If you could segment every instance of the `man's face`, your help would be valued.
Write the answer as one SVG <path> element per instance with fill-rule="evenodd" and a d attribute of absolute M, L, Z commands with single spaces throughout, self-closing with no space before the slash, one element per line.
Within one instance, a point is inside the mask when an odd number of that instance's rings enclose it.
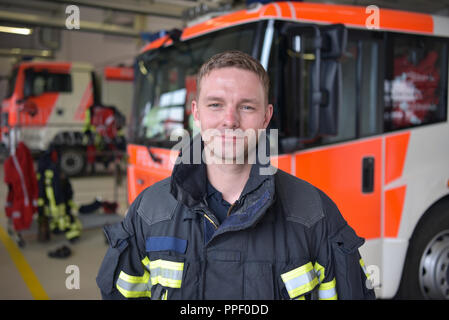
<path fill-rule="evenodd" d="M 258 76 L 253 72 L 232 67 L 214 69 L 201 80 L 199 96 L 192 103 L 192 110 L 196 124 L 200 129 L 206 148 L 215 159 L 235 163 L 243 163 L 238 161 L 246 158 L 249 151 L 255 147 L 257 133 L 259 129 L 266 129 L 273 113 L 273 106 L 265 101 L 265 95 L 263 86 Z"/>

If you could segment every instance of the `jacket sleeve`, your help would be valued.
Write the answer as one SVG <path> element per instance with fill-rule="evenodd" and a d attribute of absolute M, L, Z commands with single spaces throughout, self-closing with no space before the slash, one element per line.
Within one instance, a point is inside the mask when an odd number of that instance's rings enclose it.
<path fill-rule="evenodd" d="M 109 247 L 101 265 L 96 280 L 103 299 L 149 298 L 151 295 L 151 283 L 148 269 L 145 267 L 146 259 L 143 237 L 141 233 L 141 220 L 137 213 L 137 209 L 141 199 L 140 195 L 131 205 L 123 221 L 112 225 L 108 225 L 104 227 L 104 232 L 109 243 Z"/>
<path fill-rule="evenodd" d="M 324 218 L 317 225 L 314 233 L 316 238 L 314 240 L 316 256 L 316 261 L 314 266 L 319 282 L 318 299 L 355 299 L 359 300 L 366 299 L 375 299 L 375 294 L 369 283 L 368 274 L 366 273 L 364 263 L 359 252 L 359 247 L 364 243 L 364 239 L 357 236 L 355 232 L 347 223 L 342 216 L 334 202 L 328 197 L 320 191 L 324 214 Z"/>

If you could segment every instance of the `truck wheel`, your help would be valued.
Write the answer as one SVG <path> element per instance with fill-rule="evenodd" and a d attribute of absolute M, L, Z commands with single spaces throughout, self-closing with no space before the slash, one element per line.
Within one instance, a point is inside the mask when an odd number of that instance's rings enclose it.
<path fill-rule="evenodd" d="M 449 300 L 449 201 L 443 201 L 433 206 L 423 219 L 418 225 L 411 240 L 403 271 L 403 275 L 396 299 L 444 299 Z"/>
<path fill-rule="evenodd" d="M 66 148 L 61 151 L 60 156 L 60 166 L 62 171 L 68 176 L 75 176 L 79 175 L 83 173 L 85 168 L 86 162 L 85 152 L 79 148 Z"/>

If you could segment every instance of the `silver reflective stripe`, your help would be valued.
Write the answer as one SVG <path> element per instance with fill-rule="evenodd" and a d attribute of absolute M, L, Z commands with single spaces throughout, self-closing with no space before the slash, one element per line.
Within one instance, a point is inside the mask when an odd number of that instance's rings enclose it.
<path fill-rule="evenodd" d="M 321 300 L 337 300 L 336 280 L 335 277 L 330 281 L 328 282 L 324 282 L 320 284 L 318 292 L 318 298 Z"/>
<path fill-rule="evenodd" d="M 284 283 L 288 292 L 290 292 L 298 288 L 306 285 L 310 283 L 314 280 L 315 276 L 315 273 L 313 269 L 312 270 L 304 274 L 294 278 Z"/>
<path fill-rule="evenodd" d="M 182 280 L 182 276 L 183 272 L 182 270 L 172 270 L 159 267 L 150 270 L 151 278 L 157 277 L 160 276 L 164 278 L 175 280 Z"/>
<path fill-rule="evenodd" d="M 334 287 L 326 290 L 322 290 L 320 289 L 318 293 L 319 299 L 329 299 L 337 295 L 336 288 Z"/>
<path fill-rule="evenodd" d="M 151 292 L 152 284 L 151 286 L 150 276 L 149 272 L 145 271 L 144 272 L 143 276 L 135 276 L 129 275 L 122 271 L 121 271 L 118 278 L 116 282 L 116 287 L 123 296 L 127 298 L 151 297 Z"/>
<path fill-rule="evenodd" d="M 180 288 L 181 286 L 183 271 L 184 267 L 184 263 L 180 262 L 175 262 L 166 260 L 158 259 L 158 260 L 149 262 L 149 265 L 151 277 L 151 281 L 152 285 L 160 284 L 163 286 L 174 288 Z"/>
<path fill-rule="evenodd" d="M 151 284 L 149 287 L 148 283 L 134 283 L 128 282 L 120 278 L 118 278 L 116 284 L 126 291 L 141 292 L 151 291 Z"/>

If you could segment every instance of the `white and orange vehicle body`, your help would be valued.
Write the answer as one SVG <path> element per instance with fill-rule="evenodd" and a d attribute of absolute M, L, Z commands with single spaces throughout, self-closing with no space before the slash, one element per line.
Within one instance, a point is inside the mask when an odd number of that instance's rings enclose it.
<path fill-rule="evenodd" d="M 427 211 L 438 202 L 447 200 L 449 195 L 449 128 L 447 99 L 443 107 L 444 116 L 438 121 L 429 125 L 401 127 L 389 131 L 381 130 L 372 134 L 321 145 L 314 146 L 279 155 L 273 163 L 283 170 L 307 181 L 326 192 L 335 202 L 347 221 L 366 242 L 361 249 L 366 265 L 371 267 L 377 297 L 392 298 L 399 288 L 410 241 L 420 220 Z M 279 2 L 227 14 L 187 28 L 182 31 L 180 42 L 199 39 L 216 31 L 259 21 L 265 21 L 258 58 L 270 72 L 270 50 L 275 47 L 270 21 L 282 21 L 322 25 L 340 23 L 350 30 L 366 30 L 366 22 L 369 15 L 364 7 L 286 2 Z M 145 188 L 170 175 L 174 164 L 170 159 L 171 149 L 136 142 L 128 145 L 128 189 L 130 202 Z M 449 19 L 423 14 L 380 9 L 377 29 L 368 31 L 374 33 L 391 32 L 409 35 L 422 35 L 444 39 L 449 37 Z M 142 50 L 142 55 L 153 54 L 162 48 L 167 48 L 173 45 L 172 39 L 165 37 L 151 43 Z M 365 193 L 362 189 L 364 159 L 370 159 L 372 166 L 372 190 Z M 446 70 L 438 70 L 447 77 L 447 63 L 442 63 Z M 445 80 L 443 89 L 447 96 L 448 88 Z M 189 99 L 185 98 L 186 108 Z"/>
<path fill-rule="evenodd" d="M 96 80 L 96 76 L 92 65 L 80 62 L 46 61 L 25 61 L 17 64 L 14 68 L 10 79 L 8 96 L 2 101 L 1 114 L 1 124 L 2 142 L 8 145 L 10 137 L 10 128 L 16 128 L 15 134 L 19 136 L 14 139 L 20 139 L 35 153 L 46 150 L 53 141 L 63 145 L 62 156 L 63 168 L 70 174 L 79 174 L 85 163 L 83 143 L 83 132 L 86 110 L 95 103 L 101 103 L 100 100 L 110 102 L 115 99 L 111 93 L 109 97 L 99 97 L 99 84 L 105 90 L 118 82 L 124 90 L 107 90 L 115 94 L 131 97 L 131 92 L 133 77 L 133 69 L 121 67 L 105 67 L 101 81 Z M 128 116 L 131 108 L 131 98 L 130 103 L 118 109 Z"/>
<path fill-rule="evenodd" d="M 26 143 L 31 150 L 45 150 L 61 129 L 77 131 L 82 131 L 83 124 L 86 110 L 94 101 L 93 81 L 92 76 L 93 68 L 90 64 L 71 62 L 46 62 L 42 61 L 36 62 L 21 62 L 13 71 L 15 83 L 11 84 L 11 95 L 2 101 L 2 115 L 5 120 L 1 126 L 20 127 L 20 139 Z M 54 74 L 66 77 L 66 88 L 48 91 L 44 90 L 35 95 L 31 91 L 28 95 L 25 91 L 27 70 L 32 70 L 36 73 L 44 74 Z"/>

